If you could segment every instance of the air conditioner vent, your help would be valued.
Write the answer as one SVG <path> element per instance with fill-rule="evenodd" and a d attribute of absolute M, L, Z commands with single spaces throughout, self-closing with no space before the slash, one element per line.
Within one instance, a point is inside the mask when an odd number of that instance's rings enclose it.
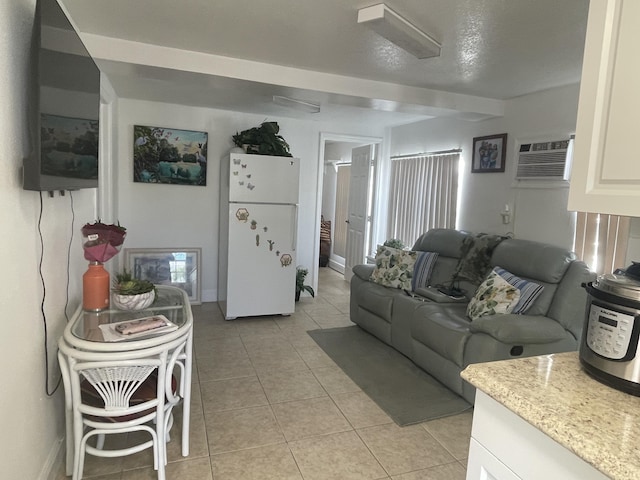
<path fill-rule="evenodd" d="M 567 157 L 567 153 L 569 145 L 569 140 L 555 140 L 535 143 L 524 143 L 520 145 L 516 175 L 516 179 L 523 180 L 529 179 L 564 180 L 568 179 Z"/>

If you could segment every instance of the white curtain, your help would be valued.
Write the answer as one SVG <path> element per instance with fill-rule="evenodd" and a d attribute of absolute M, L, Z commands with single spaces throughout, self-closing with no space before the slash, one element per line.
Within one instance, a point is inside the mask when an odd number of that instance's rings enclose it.
<path fill-rule="evenodd" d="M 574 250 L 579 258 L 585 262 L 590 268 L 598 274 L 611 273 L 617 268 L 622 268 L 626 267 L 625 263 L 630 224 L 630 218 L 621 216 L 595 213 L 577 212 L 576 225 L 576 233 L 574 243 Z"/>
<path fill-rule="evenodd" d="M 394 159 L 391 166 L 390 193 L 387 237 L 400 239 L 410 247 L 421 234 L 432 228 L 455 228 L 458 180 L 459 153 L 431 155 Z"/>

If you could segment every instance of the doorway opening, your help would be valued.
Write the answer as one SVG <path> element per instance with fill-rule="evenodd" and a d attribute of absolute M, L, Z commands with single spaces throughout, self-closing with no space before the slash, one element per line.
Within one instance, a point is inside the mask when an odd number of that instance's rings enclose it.
<path fill-rule="evenodd" d="M 351 271 L 350 264 L 364 263 L 370 252 L 373 227 L 375 220 L 376 189 L 378 160 L 382 139 L 375 137 L 363 137 L 332 134 L 321 134 L 320 151 L 320 158 L 323 163 L 319 221 L 321 225 L 319 256 L 319 267 L 332 269 L 344 274 L 346 279 L 350 279 Z M 330 242 L 326 241 L 328 231 Z"/>

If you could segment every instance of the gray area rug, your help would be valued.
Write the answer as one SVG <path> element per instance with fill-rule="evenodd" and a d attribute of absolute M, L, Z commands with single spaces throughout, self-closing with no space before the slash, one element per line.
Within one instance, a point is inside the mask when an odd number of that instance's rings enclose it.
<path fill-rule="evenodd" d="M 407 358 L 357 326 L 307 331 L 309 335 L 346 374 L 400 426 L 410 425 L 463 412 L 472 406 L 462 398 L 454 393 L 414 364 Z"/>

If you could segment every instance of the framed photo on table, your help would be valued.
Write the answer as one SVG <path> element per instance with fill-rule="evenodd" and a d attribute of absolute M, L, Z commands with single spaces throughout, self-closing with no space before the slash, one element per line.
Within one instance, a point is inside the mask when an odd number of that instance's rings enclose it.
<path fill-rule="evenodd" d="M 492 135 L 481 137 L 474 137 L 473 142 L 472 173 L 505 172 L 506 149 L 507 133 Z"/>
<path fill-rule="evenodd" d="M 126 248 L 125 253 L 125 267 L 135 278 L 149 281 L 157 285 L 168 285 L 178 287 L 186 291 L 191 304 L 201 304 L 200 294 L 201 248 Z"/>

